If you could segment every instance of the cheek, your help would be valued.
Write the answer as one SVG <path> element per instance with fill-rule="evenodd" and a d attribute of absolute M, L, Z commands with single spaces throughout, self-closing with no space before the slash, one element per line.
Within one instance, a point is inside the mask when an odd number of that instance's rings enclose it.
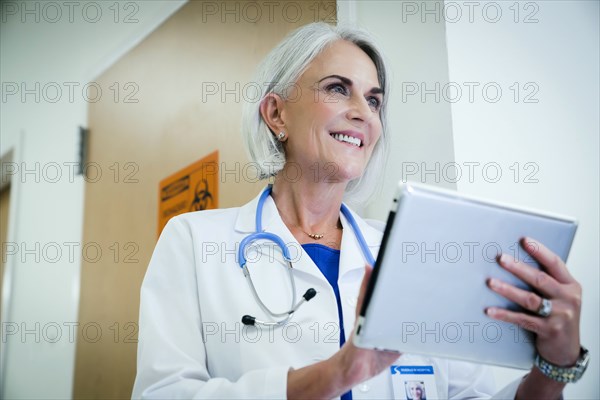
<path fill-rule="evenodd" d="M 382 135 L 383 135 L 383 125 L 380 119 L 378 117 L 377 122 L 374 123 L 374 130 L 372 131 L 376 132 L 377 141 L 379 141 L 380 140 Z"/>
<path fill-rule="evenodd" d="M 382 139 L 382 134 L 381 127 L 378 128 L 378 133 L 374 135 L 373 140 L 370 147 L 370 155 L 372 155 L 372 153 L 375 147 Z"/>
<path fill-rule="evenodd" d="M 302 127 L 305 129 L 309 126 L 324 125 L 326 124 L 339 114 L 339 105 L 332 103 L 326 103 L 322 101 L 316 102 L 311 98 L 302 98 L 301 101 L 294 105 L 289 122 L 294 126 Z"/>
<path fill-rule="evenodd" d="M 320 121 L 326 123 L 336 117 L 343 117 L 340 103 L 332 101 L 330 102 L 320 102 L 315 104 L 314 111 L 314 115 L 315 119 Z"/>

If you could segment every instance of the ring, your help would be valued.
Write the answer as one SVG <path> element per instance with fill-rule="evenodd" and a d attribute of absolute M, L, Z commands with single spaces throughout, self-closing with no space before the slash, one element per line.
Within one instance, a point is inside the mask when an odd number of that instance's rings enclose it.
<path fill-rule="evenodd" d="M 542 317 L 547 317 L 551 314 L 552 310 L 552 304 L 551 300 L 545 298 L 541 298 L 541 303 L 537 311 L 537 314 Z"/>

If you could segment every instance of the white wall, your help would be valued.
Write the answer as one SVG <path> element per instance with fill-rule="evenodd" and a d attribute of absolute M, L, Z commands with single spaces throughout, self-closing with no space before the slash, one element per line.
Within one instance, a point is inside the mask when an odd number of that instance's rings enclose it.
<path fill-rule="evenodd" d="M 70 164 L 77 161 L 78 126 L 86 126 L 88 99 L 82 93 L 81 88 L 137 43 L 180 6 L 185 1 L 158 1 L 119 3 L 118 16 L 113 2 L 75 2 L 70 15 L 68 2 L 5 2 L 1 3 L 0 67 L 2 84 L 0 146 L 0 158 L 13 149 L 13 164 L 2 164 L 3 172 L 15 171 L 12 175 L 8 243 L 9 255 L 3 282 L 1 360 L 1 396 L 7 398 L 70 398 L 72 393 L 75 347 L 75 338 L 70 335 L 69 325 L 78 321 L 79 281 L 82 241 L 84 180 L 79 176 L 72 176 Z M 21 98 L 22 86 L 34 92 Z M 110 88 L 101 88 L 104 96 L 113 94 Z M 69 84 L 75 89 L 70 97 Z M 25 175 L 24 168 L 33 172 Z M 24 335 L 23 327 L 31 332 Z M 71 257 L 70 248 L 76 249 Z"/>
<path fill-rule="evenodd" d="M 426 163 L 427 167 L 436 163 L 446 164 L 454 161 L 454 148 L 452 134 L 451 108 L 449 103 L 429 101 L 422 102 L 420 93 L 408 94 L 420 89 L 419 82 L 431 80 L 444 84 L 448 83 L 447 52 L 445 38 L 445 27 L 443 22 L 429 21 L 425 24 L 416 19 L 402 21 L 401 15 L 404 5 L 401 1 L 385 1 L 376 1 L 340 2 L 341 9 L 340 22 L 344 22 L 350 15 L 353 8 L 357 24 L 373 34 L 380 46 L 387 63 L 392 95 L 388 107 L 388 135 L 390 142 L 390 161 L 386 170 L 382 172 L 384 176 L 383 190 L 380 198 L 367 207 L 366 212 L 370 217 L 385 220 L 394 194 L 396 184 L 400 178 L 420 181 L 444 187 L 455 188 L 455 183 L 438 179 L 436 174 L 426 173 L 422 168 L 422 163 Z"/>
<path fill-rule="evenodd" d="M 574 216 L 579 219 L 580 225 L 568 263 L 570 270 L 584 286 L 584 300 L 582 320 L 582 342 L 591 350 L 593 359 L 586 376 L 578 384 L 567 386 L 566 398 L 599 398 L 598 378 L 599 331 L 598 216 L 599 170 L 599 39 L 598 2 L 513 2 L 445 2 L 445 8 L 432 2 L 409 1 L 377 2 L 341 2 L 343 19 L 353 18 L 376 35 L 392 66 L 395 80 L 390 107 L 394 144 L 384 179 L 388 188 L 365 212 L 370 217 L 385 219 L 393 191 L 390 187 L 402 177 L 439 185 L 450 186 L 455 182 L 459 191 L 508 202 Z M 523 372 L 495 368 L 498 386 L 506 384 Z M 447 42 L 447 58 L 432 56 L 446 47 L 436 36 L 442 29 Z M 457 180 L 453 168 L 443 169 L 445 163 L 454 161 L 461 168 L 462 176 Z M 428 89 L 435 88 L 437 82 L 440 89 L 422 97 L 421 83 Z M 419 172 L 406 177 L 407 170 L 416 160 Z M 415 95 L 408 94 L 409 84 L 419 83 L 419 92 Z M 435 170 L 435 161 L 440 161 L 439 173 L 421 175 L 426 170 Z M 438 140 L 442 131 L 452 136 L 450 143 Z M 430 57 L 415 58 L 415 49 Z M 503 91 L 497 102 L 495 90 L 498 86 Z M 462 98 L 457 98 L 456 88 L 462 90 Z M 445 112 L 451 106 L 451 119 Z M 468 88 L 473 87 L 472 102 Z M 429 60 L 431 65 L 421 65 Z"/>
<path fill-rule="evenodd" d="M 458 181 L 459 191 L 573 216 L 579 220 L 580 224 L 568 262 L 572 274 L 582 283 L 584 296 L 581 329 L 582 343 L 590 349 L 593 360 L 585 377 L 578 384 L 567 386 L 565 398 L 596 399 L 600 396 L 598 383 L 599 327 L 599 279 L 598 270 L 599 250 L 599 102 L 599 3 L 587 1 L 575 2 L 537 1 L 525 8 L 525 3 L 519 3 L 518 23 L 512 2 L 498 2 L 488 7 L 487 22 L 481 13 L 486 3 L 475 9 L 473 23 L 468 23 L 468 15 L 464 15 L 461 21 L 447 24 L 450 81 L 460 84 L 464 82 L 493 83 L 502 88 L 502 95 L 496 103 L 492 103 L 492 88 L 487 99 L 476 89 L 472 104 L 466 97 L 452 104 L 453 127 L 456 161 L 460 166 L 467 162 L 498 163 L 488 169 L 488 175 L 483 174 L 480 167 L 471 183 L 467 176 Z M 499 5 L 503 15 L 498 22 L 492 24 L 495 5 Z M 514 371 L 497 370 L 499 379 L 504 380 L 514 375 Z M 496 168 L 502 172 L 502 177 L 494 184 Z M 513 82 L 518 82 L 520 94 L 515 99 L 516 89 Z M 528 14 L 531 21 L 523 22 Z M 526 99 L 536 89 L 536 94 Z"/>

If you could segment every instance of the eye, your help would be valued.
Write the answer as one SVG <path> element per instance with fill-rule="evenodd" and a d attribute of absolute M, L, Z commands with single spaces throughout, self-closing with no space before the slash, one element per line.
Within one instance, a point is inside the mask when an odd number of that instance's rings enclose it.
<path fill-rule="evenodd" d="M 343 84 L 339 83 L 333 83 L 326 86 L 326 90 L 331 93 L 338 94 L 347 95 L 348 93 L 348 89 Z"/>
<path fill-rule="evenodd" d="M 372 96 L 366 98 L 369 105 L 374 111 L 378 111 L 380 109 L 381 105 L 381 101 L 379 98 Z"/>

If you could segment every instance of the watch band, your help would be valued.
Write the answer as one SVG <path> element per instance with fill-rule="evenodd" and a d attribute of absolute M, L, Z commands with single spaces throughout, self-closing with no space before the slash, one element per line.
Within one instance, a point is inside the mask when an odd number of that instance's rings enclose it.
<path fill-rule="evenodd" d="M 563 383 L 570 383 L 577 382 L 583 375 L 589 362 L 589 352 L 583 345 L 581 348 L 580 355 L 574 366 L 570 367 L 559 367 L 549 362 L 537 354 L 535 361 L 535 364 L 544 375 L 556 381 Z"/>

